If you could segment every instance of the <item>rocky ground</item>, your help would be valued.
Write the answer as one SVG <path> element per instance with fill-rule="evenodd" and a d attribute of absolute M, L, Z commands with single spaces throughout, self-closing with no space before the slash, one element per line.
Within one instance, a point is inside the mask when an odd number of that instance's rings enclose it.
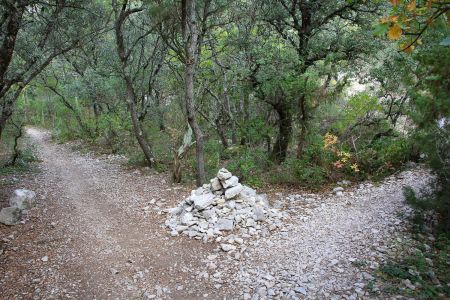
<path fill-rule="evenodd" d="M 429 175 L 421 169 L 407 171 L 387 179 L 377 186 L 367 183 L 325 195 L 307 194 L 269 195 L 270 202 L 288 216 L 283 219 L 284 224 L 268 235 L 242 240 L 227 237 L 227 244 L 238 246 L 227 252 L 220 248 L 221 237 L 205 242 L 183 236 L 172 237 L 165 225 L 166 211 L 182 202 L 192 192 L 184 187 L 168 183 L 163 175 L 153 173 L 149 170 L 131 171 L 124 168 L 120 157 L 95 157 L 74 152 L 66 145 L 58 145 L 51 142 L 49 134 L 36 129 L 28 129 L 28 136 L 37 146 L 40 172 L 22 177 L 6 176 L 1 179 L 1 207 L 7 207 L 7 196 L 16 188 L 26 188 L 37 192 L 37 206 L 27 212 L 21 225 L 9 226 L 0 225 L 0 293 L 2 299 L 234 299 L 362 299 L 383 298 L 372 284 L 370 270 L 376 269 L 390 251 L 394 251 L 406 234 L 407 223 L 404 219 L 411 211 L 403 202 L 402 187 L 408 185 L 418 188 L 425 184 Z M 364 262 L 368 264 L 368 271 L 362 271 L 358 266 Z M 373 293 L 368 293 L 369 284 Z"/>

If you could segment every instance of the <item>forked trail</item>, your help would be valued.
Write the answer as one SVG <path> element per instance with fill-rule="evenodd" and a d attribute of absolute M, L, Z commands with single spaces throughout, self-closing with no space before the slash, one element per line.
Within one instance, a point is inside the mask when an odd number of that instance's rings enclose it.
<path fill-rule="evenodd" d="M 48 133 L 31 127 L 27 133 L 37 149 L 41 172 L 21 183 L 24 188 L 34 189 L 38 196 L 38 205 L 30 212 L 25 224 L 9 227 L 0 227 L 5 252 L 0 257 L 0 293 L 2 299 L 221 299 L 240 299 L 244 298 L 265 299 L 327 298 L 347 296 L 370 297 L 358 288 L 370 279 L 369 275 L 359 271 L 352 261 L 365 260 L 375 265 L 383 258 L 383 254 L 393 247 L 394 240 L 406 225 L 398 213 L 409 212 L 404 204 L 401 188 L 406 185 L 421 186 L 428 175 L 421 170 L 407 172 L 396 178 L 392 177 L 379 186 L 365 185 L 345 193 L 344 197 L 317 195 L 292 195 L 282 199 L 291 216 L 285 229 L 260 240 L 248 241 L 247 255 L 243 255 L 239 260 L 218 251 L 216 243 L 204 244 L 200 241 L 181 237 L 171 237 L 162 225 L 165 219 L 162 209 L 174 206 L 190 192 L 185 189 L 166 183 L 164 176 L 148 172 L 144 174 L 125 170 L 117 161 L 82 155 L 69 149 L 67 145 L 58 145 L 52 142 Z M 212 264 L 207 255 L 219 254 Z"/>

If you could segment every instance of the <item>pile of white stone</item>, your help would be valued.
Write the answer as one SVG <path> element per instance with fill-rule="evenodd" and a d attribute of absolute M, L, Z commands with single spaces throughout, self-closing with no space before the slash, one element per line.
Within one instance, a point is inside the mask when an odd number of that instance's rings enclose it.
<path fill-rule="evenodd" d="M 3 208 L 0 212 L 0 223 L 7 225 L 14 225 L 18 224 L 21 220 L 22 216 L 22 211 L 27 210 L 33 207 L 35 203 L 36 194 L 32 191 L 24 189 L 16 189 L 13 194 L 9 200 L 10 207 Z"/>
<path fill-rule="evenodd" d="M 201 239 L 205 242 L 219 236 L 223 235 L 227 232 L 233 231 L 233 236 L 239 236 L 246 238 L 253 236 L 266 235 L 271 231 L 276 229 L 282 226 L 283 213 L 276 209 L 270 208 L 266 194 L 257 194 L 255 190 L 240 183 L 238 178 L 225 169 L 220 169 L 216 177 L 210 181 L 210 183 L 192 191 L 191 196 L 187 198 L 176 207 L 168 210 L 169 216 L 165 223 L 171 230 L 171 235 L 174 236 L 181 234 L 185 234 L 192 238 Z"/>

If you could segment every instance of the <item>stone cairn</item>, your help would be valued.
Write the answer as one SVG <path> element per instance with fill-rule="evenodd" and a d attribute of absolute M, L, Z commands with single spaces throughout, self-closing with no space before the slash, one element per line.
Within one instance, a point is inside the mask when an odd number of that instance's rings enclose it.
<path fill-rule="evenodd" d="M 171 235 L 176 236 L 180 234 L 184 234 L 196 239 L 201 239 L 205 242 L 216 238 L 216 241 L 221 241 L 222 237 L 226 232 L 230 233 L 233 231 L 233 238 L 240 240 L 253 236 L 257 237 L 261 235 L 266 236 L 269 232 L 282 226 L 283 213 L 276 209 L 270 208 L 266 194 L 257 194 L 255 190 L 240 183 L 238 177 L 234 176 L 227 169 L 220 169 L 216 177 L 211 180 L 210 184 L 206 184 L 191 192 L 191 196 L 187 198 L 177 206 L 168 210 L 169 216 L 164 224 L 171 229 Z"/>

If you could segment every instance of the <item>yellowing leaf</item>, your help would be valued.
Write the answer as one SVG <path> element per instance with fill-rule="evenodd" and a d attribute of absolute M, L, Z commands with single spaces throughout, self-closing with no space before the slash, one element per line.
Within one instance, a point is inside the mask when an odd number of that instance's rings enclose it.
<path fill-rule="evenodd" d="M 401 35 L 402 35 L 402 31 L 401 27 L 397 24 L 393 24 L 395 25 L 391 26 L 388 32 L 388 38 L 392 40 L 396 40 L 400 39 Z"/>
<path fill-rule="evenodd" d="M 391 22 L 397 22 L 398 20 L 398 16 L 394 15 L 395 16 L 390 16 L 390 18 L 389 18 Z"/>
<path fill-rule="evenodd" d="M 390 20 L 391 22 L 396 23 L 398 20 L 398 16 L 390 16 L 389 18 L 389 22 Z"/>
<path fill-rule="evenodd" d="M 408 53 L 412 53 L 413 49 L 414 51 L 415 46 L 410 44 L 411 43 L 404 43 L 400 45 L 400 48 L 403 52 Z"/>
<path fill-rule="evenodd" d="M 416 9 L 416 0 L 412 0 L 406 7 L 408 11 L 412 12 L 413 11 Z"/>
<path fill-rule="evenodd" d="M 384 24 L 389 22 L 389 18 L 387 16 L 385 16 L 383 17 L 378 21 L 382 24 Z"/>
<path fill-rule="evenodd" d="M 397 6 L 400 2 L 400 0 L 390 0 L 393 6 Z"/>

